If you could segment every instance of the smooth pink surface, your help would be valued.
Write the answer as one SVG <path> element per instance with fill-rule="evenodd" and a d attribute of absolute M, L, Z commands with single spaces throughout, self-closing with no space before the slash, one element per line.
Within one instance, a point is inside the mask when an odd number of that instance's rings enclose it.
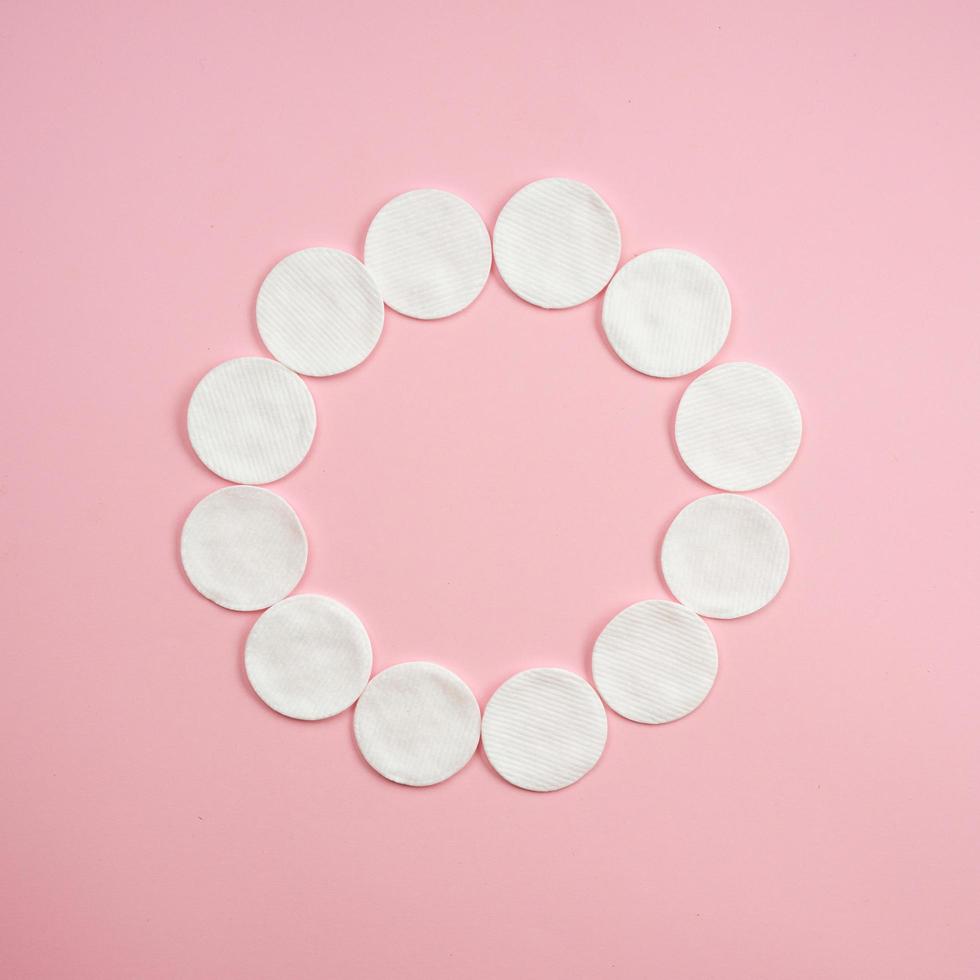
<path fill-rule="evenodd" d="M 4 353 L 2 487 L 3 648 L 0 974 L 12 977 L 468 977 L 868 978 L 965 980 L 979 976 L 977 552 L 979 274 L 976 4 L 564 3 L 225 5 L 7 2 L 0 37 Z M 185 403 L 198 377 L 223 358 L 262 353 L 252 313 L 261 277 L 285 253 L 317 243 L 357 251 L 374 210 L 399 191 L 432 185 L 462 194 L 491 222 L 508 196 L 528 180 L 558 173 L 591 182 L 619 214 L 626 258 L 654 246 L 689 247 L 723 272 L 735 301 L 734 329 L 718 360 L 757 359 L 791 383 L 805 412 L 804 449 L 784 478 L 755 495 L 784 520 L 794 560 L 784 593 L 758 616 L 714 624 L 721 674 L 705 705 L 685 721 L 653 729 L 611 715 L 607 753 L 588 778 L 558 795 L 529 795 L 499 780 L 480 755 L 449 783 L 418 792 L 388 784 L 359 759 L 349 714 L 310 725 L 275 716 L 246 687 L 240 649 L 255 616 L 224 611 L 193 592 L 177 565 L 178 528 L 194 502 L 221 484 L 190 453 L 184 430 Z M 376 353 L 352 374 L 311 382 L 321 421 L 311 457 L 276 488 L 299 509 L 312 543 L 303 589 L 341 598 L 368 624 L 378 669 L 406 659 L 433 658 L 464 676 L 482 702 L 512 671 L 555 664 L 586 673 L 592 641 L 610 616 L 637 599 L 668 596 L 654 560 L 667 521 L 706 487 L 684 471 L 671 448 L 672 413 L 686 382 L 649 380 L 621 364 L 601 336 L 598 302 L 550 314 L 517 301 L 494 274 L 479 302 L 448 322 L 418 323 L 390 313 Z"/>

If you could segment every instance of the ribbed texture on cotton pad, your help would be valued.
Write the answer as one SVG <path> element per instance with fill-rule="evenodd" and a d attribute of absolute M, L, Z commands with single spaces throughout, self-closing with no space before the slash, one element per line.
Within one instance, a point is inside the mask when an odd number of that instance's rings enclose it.
<path fill-rule="evenodd" d="M 357 703 L 354 719 L 355 738 L 365 760 L 380 774 L 397 783 L 416 786 L 432 785 L 451 777 L 470 760 L 480 740 L 480 709 L 475 697 L 463 681 L 446 668 L 427 662 L 410 662 L 390 667 L 373 678 Z"/>
<path fill-rule="evenodd" d="M 772 600 L 783 585 L 789 566 L 789 542 L 779 520 L 764 506 L 749 498 L 728 494 L 714 494 L 695 500 L 679 513 L 667 531 L 661 548 L 661 564 L 665 580 L 671 592 L 684 605 L 705 616 L 727 619 L 746 615 L 760 609 Z"/>
<path fill-rule="evenodd" d="M 371 643 L 364 626 L 355 614 L 341 603 L 324 596 L 307 594 L 289 597 L 271 607 L 254 623 L 246 642 L 244 660 L 247 677 L 255 692 L 267 705 L 283 715 L 302 720 L 316 720 L 331 717 L 349 707 L 361 693 L 369 679 L 372 661 Z"/>
<path fill-rule="evenodd" d="M 377 214 L 369 227 L 364 246 L 365 264 L 377 282 L 385 303 L 399 312 L 418 319 L 434 319 L 450 316 L 472 303 L 484 288 L 491 266 L 491 247 L 489 235 L 481 217 L 466 201 L 446 191 L 426 189 L 407 192 L 389 201 Z"/>
<path fill-rule="evenodd" d="M 372 351 L 380 339 L 384 318 L 384 309 L 379 288 L 366 268 L 354 256 L 336 249 L 317 247 L 299 251 L 285 257 L 268 274 L 260 289 L 256 306 L 256 319 L 262 340 L 273 356 L 293 370 L 309 376 L 328 376 L 347 371 L 363 361 Z"/>
<path fill-rule="evenodd" d="M 606 715 L 598 695 L 584 679 L 561 668 L 535 668 L 515 675 L 501 685 L 491 698 L 485 710 L 483 724 L 483 742 L 488 761 L 503 778 L 521 788 L 541 792 L 557 790 L 576 782 L 596 764 L 604 749 L 607 733 Z"/>
<path fill-rule="evenodd" d="M 181 537 L 181 559 L 188 578 L 200 593 L 225 608 L 242 611 L 263 609 L 284 598 L 298 583 L 305 569 L 307 558 L 307 538 L 297 515 L 285 500 L 271 491 L 254 486 L 234 486 L 217 490 L 199 502 L 185 521 Z"/>
<path fill-rule="evenodd" d="M 634 721 L 651 724 L 670 722 L 689 714 L 704 700 L 714 683 L 718 666 L 717 648 L 710 630 L 694 612 L 674 603 L 660 600 L 648 600 L 633 604 L 613 618 L 597 639 L 592 655 L 592 673 L 596 686 L 606 703 L 619 714 Z"/>
<path fill-rule="evenodd" d="M 735 491 L 752 490 L 772 482 L 786 470 L 796 455 L 802 437 L 802 422 L 799 407 L 791 390 L 776 374 L 756 364 L 739 362 L 719 365 L 691 382 L 681 398 L 675 421 L 675 441 L 685 463 L 700 479 L 720 489 Z"/>
<path fill-rule="evenodd" d="M 623 361 L 638 371 L 657 377 L 675 377 L 694 371 L 712 359 L 724 344 L 731 323 L 731 301 L 725 282 L 712 266 L 695 254 L 675 249 L 658 249 L 641 254 L 625 264 L 615 276 L 605 294 L 602 315 L 603 326 L 610 344 Z"/>
<path fill-rule="evenodd" d="M 544 308 L 567 308 L 585 302 L 601 291 L 615 271 L 621 252 L 620 229 L 614 213 L 596 191 L 581 182 L 564 178 L 546 178 L 527 185 L 511 197 L 500 212 L 494 228 L 494 254 L 498 269 L 509 288 L 526 301 Z"/>
<path fill-rule="evenodd" d="M 192 393 L 187 412 L 188 437 L 197 455 L 211 471 L 231 482 L 255 484 L 267 483 L 281 478 L 302 462 L 310 448 L 316 426 L 316 414 L 313 399 L 303 380 L 282 364 L 266 358 L 244 357 L 223 362 L 205 375 Z"/>

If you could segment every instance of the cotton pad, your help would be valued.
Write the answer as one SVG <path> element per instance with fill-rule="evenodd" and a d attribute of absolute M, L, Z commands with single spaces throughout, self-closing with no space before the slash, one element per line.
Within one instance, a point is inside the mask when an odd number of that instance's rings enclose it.
<path fill-rule="evenodd" d="M 672 602 L 648 599 L 629 606 L 612 619 L 597 639 L 592 656 L 592 673 L 596 687 L 608 705 L 619 714 L 634 721 L 650 724 L 669 722 L 689 714 L 704 700 L 714 683 L 718 664 L 716 643 L 706 624 L 692 611 Z"/>
<path fill-rule="evenodd" d="M 509 199 L 499 214 L 493 233 L 494 254 L 498 268 L 509 289 L 528 302 L 547 309 L 567 308 L 583 303 L 600 292 L 615 271 L 621 252 L 620 229 L 614 213 L 596 191 L 581 182 L 564 178 L 546 178 L 526 185 Z"/>
<path fill-rule="evenodd" d="M 480 736 L 480 709 L 475 697 L 463 681 L 447 669 L 430 662 L 411 662 L 397 665 L 382 671 L 371 680 L 357 704 L 354 719 L 355 738 L 365 760 L 380 774 L 397 783 L 415 786 L 427 786 L 446 780 L 462 768 L 475 752 Z"/>
<path fill-rule="evenodd" d="M 187 415 L 188 436 L 196 454 L 211 471 L 231 482 L 261 484 L 279 479 L 299 465 L 309 451 L 316 426 L 316 415 L 313 399 L 303 380 L 282 364 L 266 358 L 244 357 L 223 362 L 206 374 L 192 392 Z"/>
<path fill-rule="evenodd" d="M 233 486 L 217 490 L 200 501 L 185 521 L 181 538 L 181 559 L 188 578 L 200 593 L 225 608 L 242 611 L 264 609 L 288 595 L 303 576 L 307 559 L 307 539 L 297 515 L 286 501 L 272 491 L 252 486 Z"/>
<path fill-rule="evenodd" d="M 501 685 L 491 698 L 485 710 L 482 733 L 485 752 L 492 766 L 504 779 L 521 788 L 537 791 L 558 790 L 579 780 L 596 764 L 604 749 L 607 733 L 607 720 L 601 701 L 591 686 L 577 675 L 560 668 L 534 668 L 515 675 Z"/>
<path fill-rule="evenodd" d="M 729 494 L 717 494 L 703 497 L 687 505 L 672 522 L 661 546 L 661 564 L 665 580 L 673 595 L 683 604 L 696 612 L 709 617 L 727 619 L 743 616 L 762 608 L 774 598 L 782 586 L 789 568 L 789 543 L 780 522 L 767 508 L 750 498 Z"/>
<path fill-rule="evenodd" d="M 487 280 L 491 264 L 490 238 L 482 218 L 467 202 L 455 195 L 441 190 L 426 189 L 410 191 L 392 199 L 377 213 L 368 230 L 364 248 L 365 263 L 378 284 L 385 303 L 402 314 L 425 320 L 447 317 L 465 308 L 479 295 Z"/>
<path fill-rule="evenodd" d="M 317 247 L 296 252 L 285 257 L 268 273 L 260 289 L 256 306 L 256 319 L 262 340 L 274 357 L 294 371 L 311 376 L 330 376 L 349 370 L 367 358 L 380 339 L 384 318 L 384 309 L 379 288 L 366 268 L 354 256 L 336 249 Z"/>
<path fill-rule="evenodd" d="M 359 618 L 341 603 L 321 595 L 306 594 L 289 597 L 277 603 L 260 616 L 250 631 L 245 648 L 245 668 L 250 684 L 261 699 L 278 713 L 301 720 L 316 720 L 331 717 L 349 707 L 361 693 L 370 676 L 372 653 L 369 637 Z"/>
<path fill-rule="evenodd" d="M 799 407 L 791 390 L 776 374 L 753 363 L 730 363 L 717 366 L 691 382 L 681 398 L 675 421 L 675 441 L 685 463 L 701 480 L 720 489 L 736 491 L 752 490 L 770 483 L 783 473 L 795 457 L 801 441 L 802 423 Z"/>
<path fill-rule="evenodd" d="M 610 344 L 622 360 L 638 371 L 655 377 L 673 377 L 690 373 L 710 361 L 720 350 L 728 334 L 731 320 L 731 303 L 727 287 L 718 272 L 704 260 L 692 253 L 675 249 L 658 249 L 641 254 L 625 264 L 616 275 L 605 294 L 602 315 L 603 326 Z"/>

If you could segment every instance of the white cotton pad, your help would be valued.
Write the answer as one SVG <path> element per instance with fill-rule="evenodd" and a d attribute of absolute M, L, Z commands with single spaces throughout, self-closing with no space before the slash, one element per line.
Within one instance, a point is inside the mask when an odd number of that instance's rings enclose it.
<path fill-rule="evenodd" d="M 796 455 L 802 437 L 802 422 L 799 407 L 791 390 L 779 377 L 764 367 L 750 363 L 730 363 L 717 366 L 691 382 L 681 398 L 675 420 L 675 441 L 685 463 L 701 480 L 722 490 L 741 491 L 756 489 L 773 481 L 785 471 Z"/>
<path fill-rule="evenodd" d="M 567 308 L 583 303 L 600 292 L 615 271 L 621 252 L 620 229 L 614 213 L 596 191 L 581 182 L 564 178 L 546 178 L 527 185 L 511 197 L 500 212 L 493 232 L 494 254 L 498 268 L 509 289 L 528 302 L 547 309 Z"/>
<path fill-rule="evenodd" d="M 704 260 L 692 253 L 675 249 L 658 249 L 641 254 L 625 264 L 616 275 L 605 294 L 602 315 L 603 326 L 610 344 L 622 360 L 638 371 L 655 377 L 674 377 L 692 372 L 712 359 L 724 344 L 731 323 L 731 302 L 727 287 L 718 272 Z"/>
<path fill-rule="evenodd" d="M 487 757 L 494 769 L 507 781 L 521 788 L 537 791 L 558 790 L 575 782 L 591 770 L 602 754 L 607 737 L 607 720 L 603 706 L 594 689 L 581 677 L 561 668 L 535 668 L 517 674 L 502 684 L 487 703 L 483 723 L 483 742 Z"/>
<path fill-rule="evenodd" d="M 244 357 L 223 362 L 206 374 L 192 392 L 187 415 L 188 436 L 196 454 L 211 471 L 231 482 L 257 484 L 267 483 L 285 476 L 303 460 L 310 448 L 316 426 L 316 414 L 313 399 L 303 380 L 282 364 L 266 358 Z"/>
<path fill-rule="evenodd" d="M 303 576 L 307 559 L 307 538 L 296 514 L 284 499 L 263 487 L 233 486 L 214 491 L 198 503 L 185 521 L 181 538 L 181 559 L 188 578 L 200 593 L 225 608 L 242 611 L 264 609 L 287 596 Z"/>
<path fill-rule="evenodd" d="M 475 752 L 480 736 L 480 709 L 475 697 L 463 681 L 449 670 L 430 662 L 409 662 L 388 668 L 373 678 L 358 701 L 354 718 L 354 733 L 359 748 L 366 761 L 383 776 L 397 783 L 415 786 L 427 786 L 446 780 L 462 768 Z"/>
<path fill-rule="evenodd" d="M 262 340 L 274 357 L 293 370 L 305 375 L 322 377 L 342 373 L 361 363 L 372 351 L 380 339 L 384 318 L 384 308 L 378 286 L 364 265 L 350 254 L 336 249 L 317 247 L 299 251 L 285 257 L 267 275 L 260 289 L 256 306 L 256 318 Z"/>
<path fill-rule="evenodd" d="M 349 707 L 362 692 L 370 676 L 372 653 L 369 637 L 359 618 L 342 604 L 325 596 L 306 594 L 286 598 L 263 613 L 251 629 L 245 647 L 245 668 L 250 684 L 261 699 L 278 713 L 301 720 L 316 720 L 332 717 Z"/>
<path fill-rule="evenodd" d="M 385 303 L 402 314 L 419 319 L 435 319 L 449 316 L 465 308 L 479 295 L 487 280 L 491 264 L 490 238 L 483 220 L 473 207 L 457 196 L 443 190 L 425 189 L 410 191 L 394 198 L 381 208 L 370 225 L 364 245 L 365 264 L 377 282 Z"/>
<path fill-rule="evenodd" d="M 763 607 L 775 597 L 784 582 L 789 566 L 789 542 L 780 522 L 767 508 L 750 498 L 729 494 L 717 494 L 703 497 L 687 505 L 672 522 L 661 546 L 661 564 L 665 580 L 675 598 L 695 612 L 714 618 L 728 619 L 746 615 Z"/>
<path fill-rule="evenodd" d="M 714 683 L 718 666 L 717 649 L 712 633 L 698 615 L 683 606 L 663 600 L 646 600 L 629 606 L 612 619 L 597 639 L 592 655 L 592 673 L 597 689 L 610 707 L 625 718 L 648 724 L 658 724 L 673 721 L 690 713 L 704 700 Z"/>

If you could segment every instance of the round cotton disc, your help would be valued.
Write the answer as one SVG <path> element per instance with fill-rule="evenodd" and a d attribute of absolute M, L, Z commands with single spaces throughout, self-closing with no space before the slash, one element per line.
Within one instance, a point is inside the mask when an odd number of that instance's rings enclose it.
<path fill-rule="evenodd" d="M 274 357 L 293 370 L 309 376 L 330 376 L 349 370 L 367 358 L 380 339 L 384 318 L 384 308 L 379 289 L 369 272 L 354 256 L 336 249 L 317 247 L 296 252 L 282 259 L 266 277 L 260 289 L 256 306 L 256 318 L 262 340 Z"/>
<path fill-rule="evenodd" d="M 221 363 L 202 378 L 191 396 L 187 417 L 189 439 L 198 457 L 213 472 L 231 482 L 257 484 L 267 483 L 285 476 L 303 460 L 310 448 L 316 426 L 316 414 L 312 397 L 303 380 L 282 364 L 266 358 L 244 357 Z"/>
<path fill-rule="evenodd" d="M 446 780 L 462 768 L 475 752 L 480 736 L 480 709 L 475 697 L 463 681 L 449 670 L 427 661 L 398 664 L 383 671 L 371 680 L 357 704 L 354 719 L 355 738 L 365 760 L 380 774 L 397 783 L 415 786 L 427 786 Z"/>
<path fill-rule="evenodd" d="M 490 238 L 482 218 L 467 202 L 455 195 L 441 190 L 425 189 L 407 192 L 391 200 L 377 213 L 368 230 L 364 248 L 365 263 L 378 284 L 385 303 L 402 314 L 419 319 L 435 319 L 449 316 L 465 308 L 479 295 L 487 280 L 491 264 Z"/>
<path fill-rule="evenodd" d="M 586 184 L 566 178 L 546 178 L 527 185 L 511 197 L 500 212 L 493 233 L 494 254 L 498 269 L 509 288 L 524 300 L 540 307 L 552 309 L 572 307 L 588 300 L 599 293 L 615 272 L 621 253 L 620 229 L 615 215 L 599 194 Z"/>
<path fill-rule="evenodd" d="M 802 422 L 799 407 L 791 390 L 779 377 L 764 367 L 750 363 L 730 363 L 717 366 L 690 383 L 680 400 L 675 422 L 675 441 L 684 462 L 703 481 L 720 489 L 736 491 L 752 490 L 770 483 L 784 472 L 796 455 L 802 435 Z"/>
<path fill-rule="evenodd" d="M 188 578 L 200 593 L 225 608 L 242 611 L 264 609 L 288 595 L 303 576 L 307 559 L 307 538 L 296 514 L 284 499 L 269 490 L 251 486 L 232 486 L 215 491 L 198 503 L 185 521 L 181 538 L 181 559 Z"/>
<path fill-rule="evenodd" d="M 661 565 L 667 585 L 678 600 L 697 613 L 714 618 L 729 619 L 749 614 L 768 604 L 780 590 L 789 568 L 789 543 L 780 522 L 767 508 L 752 499 L 730 494 L 717 494 L 703 497 L 686 506 L 676 517 L 666 533 L 661 550 Z"/>
<path fill-rule="evenodd" d="M 595 684 L 606 703 L 619 714 L 634 721 L 650 724 L 665 723 L 683 717 L 698 707 L 713 686 L 718 666 L 716 643 L 706 624 L 692 611 L 672 602 L 657 600 L 648 600 L 633 604 L 614 617 L 601 633 L 593 649 L 592 671 Z"/>
<path fill-rule="evenodd" d="M 283 715 L 302 720 L 317 720 L 334 716 L 353 704 L 366 685 L 371 672 L 372 652 L 369 637 L 359 618 L 342 604 L 324 596 L 307 594 L 286 598 L 263 613 L 251 629 L 245 647 L 245 669 L 253 689 L 266 704 Z"/>
<path fill-rule="evenodd" d="M 558 790 L 579 780 L 596 764 L 604 749 L 607 733 L 607 720 L 601 701 L 592 687 L 581 677 L 561 668 L 534 668 L 513 676 L 498 688 L 486 706 L 483 723 L 483 742 L 487 757 L 494 769 L 507 781 L 521 788 L 537 791 Z"/>
<path fill-rule="evenodd" d="M 641 254 L 624 265 L 615 276 L 605 294 L 602 315 L 603 326 L 610 344 L 622 360 L 638 371 L 655 377 L 673 377 L 690 373 L 710 361 L 720 350 L 728 334 L 731 320 L 731 303 L 727 287 L 718 272 L 704 260 L 689 252 L 673 249 L 658 249 Z"/>

